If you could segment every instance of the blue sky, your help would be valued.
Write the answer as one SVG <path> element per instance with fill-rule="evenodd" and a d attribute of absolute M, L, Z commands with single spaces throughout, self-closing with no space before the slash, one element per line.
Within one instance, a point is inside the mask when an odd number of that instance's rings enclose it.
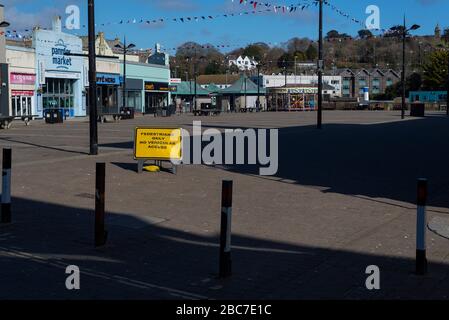
<path fill-rule="evenodd" d="M 167 48 L 173 48 L 188 40 L 216 45 L 242 46 L 249 43 L 263 41 L 278 45 L 295 36 L 317 38 L 317 10 L 314 6 L 306 10 L 288 14 L 276 13 L 257 14 L 195 22 L 171 22 L 172 18 L 218 15 L 252 10 L 251 5 L 240 5 L 238 0 L 233 3 L 232 0 L 130 0 L 124 1 L 96 0 L 96 20 L 98 24 L 138 19 L 150 20 L 162 18 L 170 18 L 170 22 L 151 24 L 135 24 L 113 25 L 106 27 L 98 26 L 97 31 L 105 31 L 108 38 L 122 37 L 126 34 L 127 38 L 141 48 L 153 47 L 157 41 Z M 386 29 L 402 21 L 403 13 L 407 14 L 408 22 L 420 24 L 422 28 L 417 34 L 432 34 L 437 22 L 443 27 L 449 27 L 449 0 L 328 0 L 333 4 L 353 17 L 364 21 L 367 17 L 365 10 L 368 5 L 378 5 L 381 11 L 381 27 Z M 82 17 L 82 24 L 86 24 L 87 0 L 0 0 L 6 6 L 6 17 L 12 24 L 11 29 L 23 30 L 37 24 L 49 26 L 52 15 L 65 16 L 65 7 L 70 4 L 76 4 L 80 6 Z M 330 10 L 325 5 L 325 32 L 333 29 L 355 35 L 360 26 Z M 280 5 L 289 5 L 299 3 L 305 0 L 261 0 L 262 2 Z M 83 29 L 76 33 L 85 34 L 87 30 Z"/>

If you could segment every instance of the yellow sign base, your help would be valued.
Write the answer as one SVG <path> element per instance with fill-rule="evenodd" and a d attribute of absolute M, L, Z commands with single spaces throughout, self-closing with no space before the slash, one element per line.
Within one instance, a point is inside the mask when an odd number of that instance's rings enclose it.
<path fill-rule="evenodd" d="M 158 166 L 154 165 L 148 165 L 150 166 L 145 166 L 143 169 L 148 172 L 160 172 L 161 170 L 162 169 Z"/>

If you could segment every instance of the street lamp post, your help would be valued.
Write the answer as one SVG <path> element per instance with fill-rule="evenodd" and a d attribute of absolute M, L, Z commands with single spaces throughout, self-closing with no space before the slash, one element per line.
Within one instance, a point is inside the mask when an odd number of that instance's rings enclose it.
<path fill-rule="evenodd" d="M 123 77 L 122 96 L 122 107 L 125 108 L 127 103 L 126 102 L 127 98 L 126 85 L 127 80 L 126 79 L 126 74 L 127 76 L 126 69 L 126 59 L 127 53 L 130 49 L 135 48 L 135 44 L 131 44 L 127 45 L 126 41 L 126 37 L 124 37 L 124 41 L 123 45 L 117 44 L 116 43 L 115 48 L 117 48 L 123 50 Z"/>
<path fill-rule="evenodd" d="M 95 34 L 95 7 L 94 0 L 88 0 L 88 21 L 89 65 L 89 110 L 90 148 L 90 155 L 98 155 L 98 137 L 97 114 L 97 102 L 96 65 Z"/>
<path fill-rule="evenodd" d="M 406 102 L 406 51 L 405 53 L 406 45 L 406 39 L 409 32 L 410 31 L 416 30 L 420 28 L 420 26 L 416 24 L 414 24 L 411 28 L 407 29 L 406 24 L 406 19 L 404 15 L 404 20 L 402 36 L 402 40 L 403 44 L 402 49 L 403 62 L 402 67 L 402 97 L 401 118 L 405 120 Z"/>
<path fill-rule="evenodd" d="M 258 90 L 258 94 L 256 106 L 256 112 L 259 112 L 260 108 L 260 63 L 258 63 L 257 66 L 257 80 Z"/>
<path fill-rule="evenodd" d="M 318 60 L 318 104 L 317 127 L 318 129 L 322 129 L 322 102 L 323 80 L 323 25 L 323 0 L 319 0 L 319 29 Z"/>

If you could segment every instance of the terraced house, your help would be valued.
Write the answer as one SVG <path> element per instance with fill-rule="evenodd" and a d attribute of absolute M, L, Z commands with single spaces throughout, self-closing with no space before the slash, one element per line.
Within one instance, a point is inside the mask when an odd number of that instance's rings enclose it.
<path fill-rule="evenodd" d="M 353 70 L 348 68 L 344 69 L 339 69 L 338 73 L 342 78 L 342 97 L 349 98 L 362 98 L 364 94 L 363 88 L 369 88 L 370 96 L 375 96 L 379 94 L 383 94 L 387 88 L 401 81 L 401 73 L 391 69 L 383 70 L 378 68 Z"/>

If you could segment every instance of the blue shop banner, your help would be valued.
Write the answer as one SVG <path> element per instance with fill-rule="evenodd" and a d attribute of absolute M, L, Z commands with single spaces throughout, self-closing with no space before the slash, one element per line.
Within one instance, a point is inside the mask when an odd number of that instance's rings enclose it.
<path fill-rule="evenodd" d="M 111 74 L 101 73 L 97 73 L 97 84 L 102 85 L 120 85 L 121 82 L 120 79 L 121 78 L 119 74 Z"/>

